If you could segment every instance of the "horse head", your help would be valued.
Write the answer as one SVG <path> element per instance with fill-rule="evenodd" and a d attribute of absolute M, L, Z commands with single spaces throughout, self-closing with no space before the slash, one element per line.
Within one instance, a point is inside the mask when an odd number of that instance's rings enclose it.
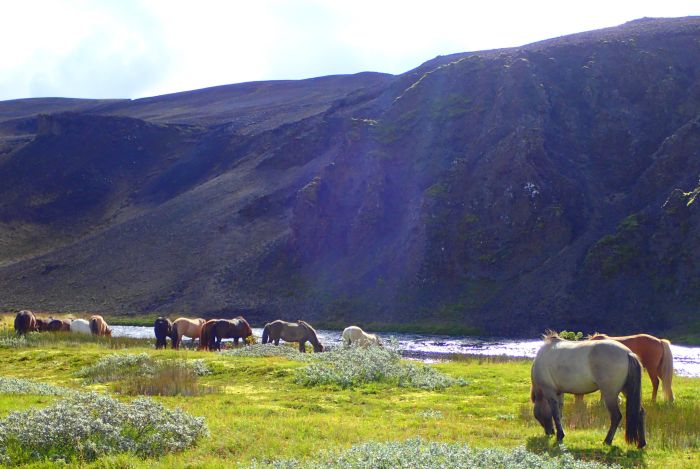
<path fill-rule="evenodd" d="M 544 398 L 542 390 L 540 387 L 533 387 L 531 393 L 531 399 L 533 403 L 533 414 L 535 418 L 543 427 L 546 435 L 554 435 L 553 415 L 551 406 L 548 400 Z"/>

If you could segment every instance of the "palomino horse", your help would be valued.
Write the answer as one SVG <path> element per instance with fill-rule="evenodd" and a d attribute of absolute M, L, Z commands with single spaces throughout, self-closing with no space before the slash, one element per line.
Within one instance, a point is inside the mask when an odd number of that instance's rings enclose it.
<path fill-rule="evenodd" d="M 90 325 L 88 321 L 84 319 L 73 319 L 70 324 L 70 332 L 72 333 L 91 334 L 91 330 Z"/>
<path fill-rule="evenodd" d="M 665 339 L 660 339 L 647 334 L 639 334 L 627 336 L 612 337 L 604 334 L 597 333 L 589 337 L 590 340 L 597 340 L 610 339 L 621 343 L 627 347 L 638 356 L 643 366 L 647 371 L 652 383 L 652 401 L 656 401 L 659 384 L 660 379 L 662 383 L 662 387 L 665 399 L 671 403 L 674 399 L 674 395 L 672 389 L 673 367 L 673 358 L 669 341 Z"/>
<path fill-rule="evenodd" d="M 642 368 L 638 358 L 628 348 L 616 341 L 608 340 L 575 342 L 562 339 L 555 333 L 548 332 L 542 346 L 535 357 L 531 371 L 531 399 L 534 405 L 534 415 L 543 427 L 547 435 L 554 434 L 553 422 L 556 427 L 557 441 L 563 440 L 564 436 L 561 420 L 563 405 L 562 393 L 586 394 L 599 390 L 610 414 L 611 424 L 604 443 L 610 445 L 622 417 L 618 403 L 618 396 L 621 390 L 626 396 L 626 431 L 625 438 L 628 443 L 636 443 L 638 448 L 646 446 L 644 420 L 645 412 L 641 405 L 641 382 Z"/>
<path fill-rule="evenodd" d="M 305 352 L 305 344 L 307 340 L 312 344 L 315 352 L 323 352 L 323 347 L 317 337 L 315 330 L 305 321 L 299 320 L 295 323 L 278 320 L 265 324 L 262 335 L 262 343 L 274 342 L 275 346 L 279 344 L 279 340 L 281 339 L 287 342 L 299 342 L 299 352 Z"/>
<path fill-rule="evenodd" d="M 167 337 L 171 337 L 173 324 L 168 318 L 158 317 L 154 322 L 154 334 L 156 338 L 156 349 L 167 348 Z"/>
<path fill-rule="evenodd" d="M 355 344 L 360 346 L 377 345 L 381 345 L 381 339 L 375 334 L 369 334 L 365 332 L 358 326 L 349 326 L 343 330 L 341 338 L 344 346 L 348 346 Z"/>
<path fill-rule="evenodd" d="M 18 335 L 26 335 L 27 332 L 32 332 L 37 330 L 36 319 L 34 315 L 31 311 L 27 310 L 23 310 L 18 312 L 15 318 L 14 323 L 14 329 Z"/>
<path fill-rule="evenodd" d="M 239 339 L 243 338 L 245 344 L 245 339 L 253 335 L 252 330 L 249 324 L 241 315 L 233 319 L 229 320 L 222 319 L 217 321 L 207 332 L 207 345 L 210 350 L 220 350 L 221 346 L 221 340 L 224 338 L 233 338 L 235 346 L 238 345 Z M 199 342 L 203 342 L 201 338 Z"/>
<path fill-rule="evenodd" d="M 175 320 L 173 323 L 171 339 L 173 348 L 179 348 L 183 335 L 191 338 L 193 344 L 195 339 L 199 339 L 201 333 L 202 327 L 207 320 L 201 318 L 191 319 L 182 317 Z M 201 339 L 200 341 L 200 347 L 201 345 Z"/>
<path fill-rule="evenodd" d="M 100 315 L 92 315 L 89 321 L 90 330 L 93 335 L 104 336 L 111 336 L 112 330 L 108 326 L 104 318 Z"/>

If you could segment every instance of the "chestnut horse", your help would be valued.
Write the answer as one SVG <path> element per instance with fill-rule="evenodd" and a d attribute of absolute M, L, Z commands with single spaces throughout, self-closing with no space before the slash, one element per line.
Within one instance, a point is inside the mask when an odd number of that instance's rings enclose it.
<path fill-rule="evenodd" d="M 644 418 L 645 412 L 641 405 L 641 385 L 642 367 L 636 355 L 623 345 L 613 340 L 571 341 L 562 339 L 556 334 L 549 331 L 533 362 L 531 372 L 531 399 L 534 405 L 533 410 L 534 416 L 543 427 L 547 435 L 552 435 L 556 426 L 557 441 L 563 440 L 564 436 L 561 420 L 563 405 L 562 393 L 587 394 L 599 390 L 610 415 L 611 425 L 603 443 L 610 445 L 622 417 L 618 402 L 618 396 L 621 391 L 626 395 L 626 419 L 625 438 L 628 443 L 636 443 L 638 448 L 646 446 Z"/>
<path fill-rule="evenodd" d="M 344 346 L 357 345 L 361 346 L 376 345 L 381 345 L 381 339 L 375 334 L 369 334 L 365 332 L 358 326 L 349 326 L 343 330 L 342 336 L 341 338 Z"/>
<path fill-rule="evenodd" d="M 167 348 L 167 337 L 170 337 L 172 334 L 172 329 L 173 325 L 169 318 L 159 317 L 154 321 L 154 334 L 156 338 L 156 343 L 155 345 L 156 349 Z M 173 346 L 174 348 L 174 342 L 172 342 Z"/>
<path fill-rule="evenodd" d="M 37 330 L 36 319 L 34 315 L 31 311 L 27 310 L 23 310 L 18 312 L 15 318 L 14 323 L 14 329 L 18 335 L 26 335 L 27 332 L 32 332 Z"/>
<path fill-rule="evenodd" d="M 112 332 L 104 319 L 101 315 L 92 315 L 89 321 L 90 332 L 94 335 L 103 336 L 111 336 Z"/>
<path fill-rule="evenodd" d="M 236 346 L 241 338 L 245 340 L 253 335 L 252 330 L 249 324 L 241 315 L 231 320 L 222 319 L 217 321 L 208 332 L 207 337 L 208 340 L 207 345 L 210 350 L 213 349 L 220 350 L 221 342 L 222 338 L 233 338 Z"/>
<path fill-rule="evenodd" d="M 604 334 L 597 333 L 589 337 L 589 340 L 599 340 L 610 339 L 621 343 L 627 347 L 638 356 L 643 366 L 647 371 L 652 383 L 652 401 L 656 401 L 659 384 L 659 380 L 661 380 L 665 399 L 670 402 L 674 401 L 674 395 L 672 389 L 673 367 L 673 358 L 669 341 L 665 339 L 661 339 L 647 334 L 640 334 L 625 336 L 612 337 Z"/>
<path fill-rule="evenodd" d="M 51 319 L 48 323 L 46 330 L 50 332 L 56 332 L 63 331 L 70 332 L 70 321 L 66 320 L 56 319 Z"/>
<path fill-rule="evenodd" d="M 323 347 L 317 337 L 315 330 L 305 321 L 299 320 L 295 323 L 278 320 L 265 324 L 262 335 L 262 343 L 274 342 L 275 346 L 279 344 L 279 340 L 281 339 L 287 342 L 299 342 L 299 352 L 305 352 L 305 344 L 307 340 L 312 344 L 315 352 L 323 352 Z"/>
<path fill-rule="evenodd" d="M 201 330 L 206 320 L 201 318 L 191 319 L 182 317 L 173 321 L 173 325 L 171 338 L 173 343 L 173 348 L 179 348 L 183 335 L 191 338 L 193 344 L 195 339 L 200 339 Z M 201 345 L 201 339 L 200 341 L 200 347 Z"/>
<path fill-rule="evenodd" d="M 214 342 L 213 330 L 219 320 L 220 319 L 213 319 L 207 321 L 202 325 L 200 335 L 199 337 L 200 341 L 199 345 L 198 350 L 209 350 L 211 346 Z"/>

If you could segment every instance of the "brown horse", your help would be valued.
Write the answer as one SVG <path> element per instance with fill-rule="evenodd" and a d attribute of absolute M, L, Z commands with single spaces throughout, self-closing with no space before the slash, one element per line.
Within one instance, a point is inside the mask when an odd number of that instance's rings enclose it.
<path fill-rule="evenodd" d="M 253 335 L 252 330 L 248 322 L 241 316 L 229 320 L 222 319 L 215 322 L 213 326 L 207 331 L 207 347 L 211 350 L 221 350 L 221 340 L 224 338 L 233 338 L 235 346 L 237 346 L 240 338 L 245 339 Z M 199 342 L 204 342 L 201 338 Z"/>
<path fill-rule="evenodd" d="M 262 338 L 262 343 L 274 342 L 275 346 L 279 344 L 279 340 L 281 339 L 287 342 L 299 342 L 299 352 L 305 352 L 305 344 L 307 340 L 312 344 L 315 352 L 323 352 L 323 347 L 317 337 L 315 330 L 305 321 L 299 320 L 295 323 L 278 320 L 265 324 L 263 331 Z"/>
<path fill-rule="evenodd" d="M 48 325 L 52 318 L 46 319 L 40 318 L 36 318 L 36 330 L 39 332 L 44 332 L 48 331 Z"/>
<path fill-rule="evenodd" d="M 173 348 L 179 348 L 183 336 L 191 337 L 193 344 L 195 339 L 200 339 L 200 348 L 202 343 L 200 337 L 202 327 L 207 320 L 201 318 L 191 319 L 182 317 L 177 319 L 173 323 L 172 333 L 171 337 L 173 344 Z"/>
<path fill-rule="evenodd" d="M 61 331 L 66 332 L 70 332 L 70 321 L 66 320 L 56 319 L 51 319 L 46 326 L 46 330 L 50 332 L 57 332 Z"/>
<path fill-rule="evenodd" d="M 14 323 L 14 329 L 18 335 L 26 335 L 27 332 L 32 332 L 37 330 L 36 319 L 34 315 L 31 311 L 27 310 L 23 310 L 18 312 L 15 318 Z"/>
<path fill-rule="evenodd" d="M 90 330 L 93 335 L 104 336 L 111 336 L 112 332 L 104 319 L 101 315 L 94 315 L 89 319 Z"/>
<path fill-rule="evenodd" d="M 673 367 L 673 358 L 669 341 L 665 339 L 660 339 L 647 334 L 639 334 L 627 336 L 612 337 L 604 334 L 597 333 L 589 337 L 589 340 L 599 340 L 610 339 L 621 343 L 627 347 L 638 356 L 643 366 L 647 371 L 652 383 L 652 401 L 656 401 L 659 380 L 661 380 L 665 399 L 671 403 L 674 399 L 674 395 L 672 389 Z"/>
<path fill-rule="evenodd" d="M 200 341 L 199 345 L 198 350 L 210 350 L 210 345 L 214 343 L 213 330 L 219 320 L 220 319 L 213 319 L 207 321 L 202 325 L 200 335 L 199 337 Z"/>

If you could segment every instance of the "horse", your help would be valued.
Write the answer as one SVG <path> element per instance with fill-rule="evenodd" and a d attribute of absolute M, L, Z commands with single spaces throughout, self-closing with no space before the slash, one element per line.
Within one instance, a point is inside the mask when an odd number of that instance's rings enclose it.
<path fill-rule="evenodd" d="M 207 320 L 201 318 L 195 319 L 191 319 L 182 317 L 173 321 L 172 334 L 171 336 L 173 348 L 179 348 L 182 336 L 186 336 L 191 338 L 193 344 L 195 339 L 199 339 L 201 333 L 202 327 Z M 200 341 L 200 348 L 201 346 L 201 339 Z"/>
<path fill-rule="evenodd" d="M 39 332 L 44 332 L 48 331 L 48 325 L 52 318 L 46 319 L 40 318 L 36 318 L 36 330 Z"/>
<path fill-rule="evenodd" d="M 90 324 L 87 320 L 83 319 L 73 319 L 70 324 L 70 333 L 91 334 L 91 331 Z"/>
<path fill-rule="evenodd" d="M 674 395 L 672 389 L 673 367 L 673 358 L 669 341 L 665 339 L 661 339 L 647 334 L 640 334 L 625 336 L 614 337 L 599 333 L 588 336 L 589 340 L 597 340 L 610 339 L 621 343 L 627 347 L 638 356 L 643 366 L 646 370 L 652 383 L 652 401 L 656 402 L 659 381 L 661 380 L 665 399 L 670 402 L 674 402 Z"/>
<path fill-rule="evenodd" d="M 14 329 L 17 335 L 26 335 L 27 332 L 32 332 L 37 330 L 36 319 L 34 315 L 31 311 L 27 310 L 23 310 L 18 312 L 15 318 L 14 323 Z"/>
<path fill-rule="evenodd" d="M 214 319 L 206 321 L 202 326 L 199 338 L 200 342 L 199 345 L 198 350 L 209 350 L 214 343 L 213 330 L 215 326 L 219 319 Z"/>
<path fill-rule="evenodd" d="M 46 330 L 50 332 L 70 331 L 70 325 L 71 325 L 70 321 L 58 319 L 51 319 L 48 323 Z"/>
<path fill-rule="evenodd" d="M 249 324 L 241 315 L 231 320 L 224 320 L 226 319 L 217 320 L 211 328 L 207 332 L 207 345 L 210 350 L 213 349 L 220 350 L 221 342 L 223 338 L 234 338 L 234 343 L 237 347 L 240 338 L 244 339 L 253 335 L 252 330 Z M 200 337 L 200 343 L 204 342 Z"/>
<path fill-rule="evenodd" d="M 104 318 L 100 315 L 92 315 L 89 321 L 90 330 L 93 335 L 104 336 L 111 336 L 112 330 L 108 326 Z"/>
<path fill-rule="evenodd" d="M 369 334 L 365 332 L 358 326 L 349 326 L 343 330 L 341 338 L 344 346 L 348 346 L 355 344 L 362 346 L 375 345 L 381 345 L 381 339 L 375 334 Z"/>
<path fill-rule="evenodd" d="M 299 320 L 295 323 L 280 320 L 276 320 L 269 323 L 265 324 L 262 335 L 262 343 L 274 342 L 275 346 L 279 344 L 279 340 L 281 339 L 287 342 L 299 342 L 299 352 L 305 352 L 305 344 L 307 340 L 312 344 L 315 352 L 323 352 L 323 347 L 317 337 L 315 330 L 305 321 Z"/>
<path fill-rule="evenodd" d="M 604 443 L 610 446 L 622 417 L 618 403 L 618 396 L 621 390 L 626 396 L 626 427 L 625 438 L 628 443 L 636 443 L 639 449 L 646 445 L 644 420 L 645 412 L 641 404 L 641 386 L 642 366 L 636 355 L 623 345 L 613 340 L 601 340 L 576 342 L 562 339 L 554 332 L 548 332 L 544 339 L 544 344 L 538 351 L 531 368 L 531 395 L 534 416 L 543 427 L 546 435 L 554 434 L 553 422 L 556 427 L 557 441 L 563 441 L 564 435 L 561 420 L 563 405 L 562 393 L 585 394 L 600 390 L 604 402 L 610 414 L 611 424 Z"/>
<path fill-rule="evenodd" d="M 154 334 L 156 338 L 156 349 L 167 348 L 167 337 L 171 337 L 173 325 L 169 318 L 159 317 L 154 321 Z M 172 343 L 174 349 L 174 340 Z"/>

